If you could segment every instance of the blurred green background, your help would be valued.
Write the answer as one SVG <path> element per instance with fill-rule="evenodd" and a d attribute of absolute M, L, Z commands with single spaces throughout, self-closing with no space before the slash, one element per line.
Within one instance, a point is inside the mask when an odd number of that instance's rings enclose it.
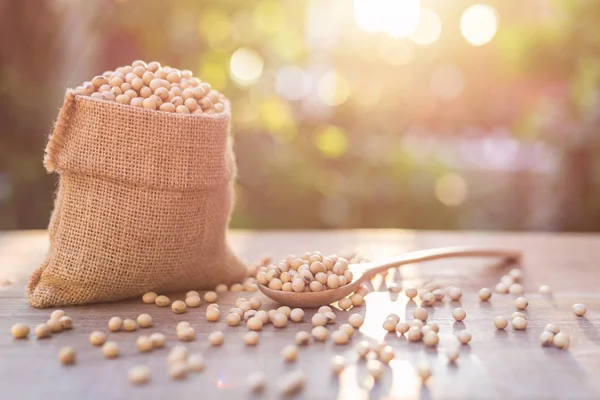
<path fill-rule="evenodd" d="M 231 99 L 238 166 L 237 203 L 231 226 L 245 228 L 326 228 L 387 227 L 436 229 L 569 230 L 588 231 L 600 229 L 600 2 L 564 0 L 495 1 L 437 0 L 215 0 L 211 1 L 107 0 L 9 0 L 0 3 L 0 229 L 44 228 L 48 223 L 57 176 L 46 174 L 42 166 L 43 147 L 67 87 L 73 87 L 99 73 L 141 59 L 190 70 Z"/>

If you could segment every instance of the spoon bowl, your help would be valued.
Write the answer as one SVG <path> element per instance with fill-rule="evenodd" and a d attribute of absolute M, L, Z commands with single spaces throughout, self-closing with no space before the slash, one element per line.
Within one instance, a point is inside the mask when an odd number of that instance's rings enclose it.
<path fill-rule="evenodd" d="M 519 251 L 477 246 L 455 246 L 426 250 L 422 250 L 406 253 L 386 260 L 355 264 L 348 265 L 353 274 L 353 281 L 336 289 L 332 289 L 316 292 L 300 292 L 273 290 L 264 285 L 258 284 L 259 290 L 268 297 L 280 304 L 292 307 L 311 308 L 328 305 L 354 292 L 359 285 L 371 277 L 388 269 L 414 263 L 453 257 L 498 257 L 511 262 L 518 262 L 523 254 Z"/>

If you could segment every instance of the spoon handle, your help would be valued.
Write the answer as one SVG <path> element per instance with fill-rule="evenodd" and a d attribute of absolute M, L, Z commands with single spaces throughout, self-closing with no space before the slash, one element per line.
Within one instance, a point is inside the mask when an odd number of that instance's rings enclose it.
<path fill-rule="evenodd" d="M 385 260 L 356 264 L 352 265 L 351 269 L 353 273 L 364 273 L 358 280 L 363 281 L 369 277 L 395 267 L 413 263 L 453 257 L 499 257 L 507 260 L 518 261 L 522 255 L 521 251 L 479 246 L 455 246 L 424 250 L 420 250 L 407 253 Z"/>

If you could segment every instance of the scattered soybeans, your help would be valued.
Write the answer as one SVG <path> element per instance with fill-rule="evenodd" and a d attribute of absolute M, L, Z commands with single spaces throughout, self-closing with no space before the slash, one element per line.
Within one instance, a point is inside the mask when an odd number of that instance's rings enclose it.
<path fill-rule="evenodd" d="M 429 331 L 423 335 L 423 341 L 426 346 L 433 347 L 437 346 L 438 342 L 439 342 L 439 338 L 437 333 L 433 331 Z"/>
<path fill-rule="evenodd" d="M 104 344 L 106 339 L 106 335 L 103 332 L 99 331 L 93 331 L 90 335 L 89 339 L 91 344 L 95 346 L 100 346 Z"/>
<path fill-rule="evenodd" d="M 202 302 L 200 297 L 198 296 L 187 296 L 185 300 L 185 305 L 188 307 L 192 308 L 196 308 L 200 306 Z"/>
<path fill-rule="evenodd" d="M 518 297 L 515 301 L 515 305 L 517 309 L 521 310 L 525 310 L 529 304 L 527 299 L 524 297 Z"/>
<path fill-rule="evenodd" d="M 148 366 L 144 365 L 140 365 L 134 367 L 129 370 L 129 379 L 131 383 L 138 384 L 144 384 L 149 382 L 151 374 Z"/>
<path fill-rule="evenodd" d="M 186 327 L 183 327 L 179 329 L 176 330 L 176 333 L 179 340 L 184 341 L 186 342 L 195 340 L 196 336 L 194 328 L 190 326 Z"/>
<path fill-rule="evenodd" d="M 331 312 L 328 312 L 324 314 L 326 318 L 327 324 L 334 324 L 336 321 L 336 317 L 335 313 Z"/>
<path fill-rule="evenodd" d="M 282 349 L 281 354 L 283 359 L 287 362 L 295 362 L 297 358 L 298 352 L 298 348 L 294 345 L 287 345 Z"/>
<path fill-rule="evenodd" d="M 500 283 L 496 284 L 495 289 L 496 292 L 502 294 L 507 294 L 508 292 L 509 286 L 506 284 L 502 282 L 498 282 Z"/>
<path fill-rule="evenodd" d="M 332 341 L 336 344 L 344 345 L 348 343 L 349 339 L 349 336 L 345 331 L 341 330 L 337 330 L 332 333 L 331 338 L 332 336 Z"/>
<path fill-rule="evenodd" d="M 416 307 L 413 311 L 413 317 L 424 322 L 427 320 L 428 316 L 428 311 L 421 307 Z"/>
<path fill-rule="evenodd" d="M 350 339 L 354 333 L 354 328 L 349 324 L 343 324 L 339 326 L 339 329 L 347 334 Z"/>
<path fill-rule="evenodd" d="M 524 318 L 520 317 L 516 317 L 511 320 L 511 323 L 514 329 L 517 330 L 522 330 L 526 329 L 527 325 L 527 320 Z"/>
<path fill-rule="evenodd" d="M 166 340 L 166 338 L 164 334 L 157 332 L 150 335 L 150 339 L 152 343 L 153 348 L 163 348 L 165 344 Z"/>
<path fill-rule="evenodd" d="M 557 333 L 559 334 L 554 335 L 553 342 L 553 343 L 556 348 L 563 349 L 563 350 L 568 349 L 570 343 L 570 339 L 568 335 L 567 335 L 562 332 Z"/>
<path fill-rule="evenodd" d="M 439 327 L 437 323 L 433 322 L 428 322 L 426 326 L 431 328 L 434 332 L 439 333 Z"/>
<path fill-rule="evenodd" d="M 544 295 L 548 295 L 552 294 L 552 291 L 550 286 L 546 285 L 541 285 L 539 289 L 539 293 Z"/>
<path fill-rule="evenodd" d="M 406 322 L 399 322 L 396 326 L 395 330 L 401 334 L 405 334 L 408 331 L 410 327 L 408 323 Z"/>
<path fill-rule="evenodd" d="M 406 336 L 406 338 L 411 342 L 418 342 L 422 340 L 422 333 L 420 328 L 416 327 L 412 327 L 407 331 Z"/>
<path fill-rule="evenodd" d="M 58 320 L 54 319 L 50 319 L 46 322 L 49 327 L 52 333 L 57 333 L 62 332 L 63 328 L 62 327 L 62 323 Z"/>
<path fill-rule="evenodd" d="M 432 373 L 429 364 L 425 362 L 420 362 L 422 363 L 419 363 L 416 370 L 419 377 L 424 381 L 431 377 Z"/>
<path fill-rule="evenodd" d="M 65 330 L 72 329 L 73 327 L 73 321 L 71 317 L 65 315 L 59 319 L 59 321 L 61 324 L 63 329 Z"/>
<path fill-rule="evenodd" d="M 244 343 L 249 346 L 255 346 L 258 344 L 259 340 L 259 334 L 255 331 L 246 332 L 243 338 Z"/>
<path fill-rule="evenodd" d="M 108 327 L 110 331 L 115 332 L 120 330 L 121 329 L 123 324 L 123 320 L 119 317 L 117 316 L 113 316 L 115 317 L 111 317 L 108 323 Z"/>
<path fill-rule="evenodd" d="M 494 323 L 495 327 L 499 330 L 501 330 L 505 329 L 508 325 L 508 321 L 505 317 L 501 316 L 496 316 L 494 319 Z"/>
<path fill-rule="evenodd" d="M 169 367 L 169 377 L 174 380 L 181 380 L 187 378 L 188 372 L 188 366 L 186 362 L 180 362 L 176 363 L 172 363 Z"/>
<path fill-rule="evenodd" d="M 458 332 L 457 337 L 457 338 L 461 344 L 465 345 L 469 343 L 471 340 L 472 336 L 470 332 L 466 330 L 462 330 Z"/>
<path fill-rule="evenodd" d="M 249 374 L 246 380 L 246 383 L 249 389 L 253 393 L 259 393 L 265 390 L 266 382 L 266 377 L 264 372 L 258 371 Z"/>
<path fill-rule="evenodd" d="M 554 335 L 552 332 L 544 330 L 540 335 L 540 342 L 542 346 L 548 346 L 552 344 L 553 344 Z"/>
<path fill-rule="evenodd" d="M 140 352 L 148 352 L 152 350 L 154 346 L 153 345 L 152 339 L 148 336 L 141 336 L 136 340 L 136 344 Z"/>
<path fill-rule="evenodd" d="M 287 374 L 281 381 L 280 385 L 280 389 L 282 393 L 286 395 L 290 395 L 299 391 L 303 389 L 305 382 L 305 377 L 301 371 L 297 370 Z"/>
<path fill-rule="evenodd" d="M 208 339 L 209 343 L 213 346 L 221 346 L 224 341 L 224 334 L 220 331 L 215 331 L 210 334 L 209 333 Z"/>
<path fill-rule="evenodd" d="M 258 310 L 262 305 L 262 304 L 259 298 L 254 297 L 250 299 L 250 305 L 253 310 Z M 297 309 L 300 310 L 302 309 Z"/>
<path fill-rule="evenodd" d="M 317 326 L 312 329 L 311 334 L 314 339 L 318 341 L 326 341 L 327 338 L 329 334 L 328 330 L 323 326 Z"/>
<path fill-rule="evenodd" d="M 364 317 L 360 314 L 354 313 L 355 314 L 351 314 L 348 318 L 348 323 L 353 327 L 357 329 L 361 327 L 364 321 Z"/>
<path fill-rule="evenodd" d="M 453 287 L 448 290 L 448 295 L 452 301 L 457 301 L 461 299 L 462 295 L 462 291 L 460 288 L 456 287 Z"/>
<path fill-rule="evenodd" d="M 509 286 L 509 293 L 515 295 L 520 295 L 524 294 L 524 286 L 518 283 L 515 283 Z"/>
<path fill-rule="evenodd" d="M 227 285 L 225 284 L 218 284 L 215 289 L 215 290 L 217 293 L 226 292 L 229 290 Z"/>
<path fill-rule="evenodd" d="M 226 317 L 226 321 L 228 325 L 233 327 L 239 325 L 242 319 L 239 314 L 234 312 L 230 312 Z"/>
<path fill-rule="evenodd" d="M 576 316 L 580 316 L 580 317 L 585 315 L 587 311 L 586 306 L 580 303 L 577 303 L 572 306 L 573 311 Z"/>
<path fill-rule="evenodd" d="M 417 295 L 418 294 L 417 289 L 413 288 L 408 288 L 406 289 L 405 290 L 405 294 L 410 300 L 414 299 Z"/>
<path fill-rule="evenodd" d="M 166 296 L 162 295 L 158 295 L 155 300 L 155 304 L 160 307 L 166 307 L 170 305 L 171 304 L 171 300 Z"/>
<path fill-rule="evenodd" d="M 517 268 L 514 268 L 509 271 L 509 275 L 512 277 L 515 282 L 519 282 L 522 278 L 522 272 L 521 270 Z"/>
<path fill-rule="evenodd" d="M 123 328 L 124 330 L 129 332 L 138 330 L 137 329 L 137 323 L 132 319 L 127 319 L 123 320 Z"/>
<path fill-rule="evenodd" d="M 34 331 L 35 334 L 38 339 L 51 337 L 52 333 L 50 326 L 46 323 L 42 323 L 37 325 Z"/>
<path fill-rule="evenodd" d="M 318 313 L 322 313 L 331 312 L 333 311 L 331 307 L 327 306 L 321 306 L 317 311 Z"/>
<path fill-rule="evenodd" d="M 219 320 L 220 318 L 220 312 L 218 308 L 214 307 L 210 307 L 206 309 L 206 319 L 211 322 L 215 322 Z"/>
<path fill-rule="evenodd" d="M 176 345 L 178 346 L 173 347 L 169 353 L 167 357 L 167 360 L 168 364 L 173 364 L 185 361 L 187 361 L 188 357 L 188 351 L 186 347 L 181 345 Z"/>
<path fill-rule="evenodd" d="M 187 363 L 189 370 L 196 372 L 198 372 L 203 371 L 205 367 L 205 363 L 204 358 L 202 355 L 198 353 L 193 353 L 195 354 L 190 354 L 187 359 Z"/>
<path fill-rule="evenodd" d="M 340 355 L 336 355 L 331 359 L 330 364 L 331 371 L 336 375 L 338 375 L 343 371 L 346 366 L 346 362 L 344 358 Z"/>
<path fill-rule="evenodd" d="M 409 327 L 415 327 L 419 329 L 422 329 L 424 325 L 423 321 L 416 319 L 414 319 L 409 322 Z"/>
<path fill-rule="evenodd" d="M 559 333 L 560 331 L 560 330 L 556 325 L 552 324 L 547 324 L 544 329 L 546 331 L 548 331 L 554 334 L 555 335 Z"/>
<path fill-rule="evenodd" d="M 244 290 L 244 286 L 242 284 L 238 283 L 233 283 L 235 284 L 232 284 L 229 290 L 232 292 L 241 292 Z"/>
<path fill-rule="evenodd" d="M 218 297 L 216 293 L 211 291 L 204 293 L 204 300 L 209 303 L 216 303 L 218 299 Z"/>
<path fill-rule="evenodd" d="M 338 305 L 340 309 L 345 310 L 346 310 L 350 309 L 352 305 L 352 301 L 348 298 L 343 298 L 338 301 Z"/>
<path fill-rule="evenodd" d="M 263 326 L 268 324 L 270 322 L 270 318 L 267 312 L 263 310 L 258 310 L 255 315 L 258 318 L 263 322 Z"/>
<path fill-rule="evenodd" d="M 362 295 L 356 293 L 350 296 L 350 300 L 353 306 L 355 307 L 362 306 L 364 302 L 364 299 Z"/>
<path fill-rule="evenodd" d="M 393 314 L 389 314 L 386 318 L 387 319 L 393 319 L 396 323 L 400 322 L 400 318 L 397 314 L 391 313 Z"/>
<path fill-rule="evenodd" d="M 370 346 L 368 342 L 366 341 L 362 341 L 358 343 L 357 343 L 355 347 L 355 349 L 360 358 L 364 358 L 369 354 L 370 350 Z"/>
<path fill-rule="evenodd" d="M 185 302 L 180 300 L 176 300 L 171 304 L 171 308 L 174 314 L 179 314 L 185 313 L 187 307 Z"/>
<path fill-rule="evenodd" d="M 464 320 L 466 317 L 466 312 L 464 309 L 460 308 L 457 308 L 453 310 L 452 315 L 455 320 L 459 322 Z"/>
<path fill-rule="evenodd" d="M 394 332 L 396 329 L 397 321 L 392 318 L 387 318 L 383 323 L 382 325 L 383 329 L 389 332 Z"/>
<path fill-rule="evenodd" d="M 310 333 L 309 333 L 305 331 L 298 331 L 295 336 L 295 340 L 298 345 L 307 345 L 310 341 L 310 337 L 311 337 Z"/>
<path fill-rule="evenodd" d="M 449 348 L 446 350 L 446 357 L 448 358 L 448 362 L 451 363 L 455 363 L 458 358 L 460 354 L 460 350 L 458 346 L 454 346 Z"/>
<path fill-rule="evenodd" d="M 313 326 L 325 326 L 327 323 L 327 318 L 325 314 L 321 313 L 315 313 L 311 319 Z"/>
<path fill-rule="evenodd" d="M 142 301 L 147 304 L 151 304 L 155 303 L 157 297 L 158 297 L 157 293 L 153 292 L 146 292 L 142 297 Z"/>
<path fill-rule="evenodd" d="M 272 324 L 277 328 L 283 328 L 287 326 L 288 321 L 284 314 L 277 312 L 276 311 L 271 319 Z"/>
<path fill-rule="evenodd" d="M 137 318 L 137 322 L 140 327 L 143 328 L 148 328 L 152 326 L 152 318 L 149 314 L 143 313 L 145 314 L 140 314 Z"/>
<path fill-rule="evenodd" d="M 429 306 L 433 306 L 436 300 L 434 295 L 431 293 L 425 293 L 422 298 L 422 305 Z"/>
<path fill-rule="evenodd" d="M 437 288 L 439 289 L 435 289 L 431 292 L 434 296 L 437 302 L 438 301 L 443 301 L 443 300 L 445 296 L 445 292 L 441 289 Z M 461 294 L 462 296 L 462 293 Z"/>
<path fill-rule="evenodd" d="M 261 319 L 256 317 L 251 317 L 253 318 L 248 319 L 247 326 L 250 330 L 257 331 L 261 330 L 263 326 L 263 323 Z"/>
<path fill-rule="evenodd" d="M 115 358 L 119 356 L 119 348 L 117 343 L 113 341 L 108 341 L 103 345 L 102 350 L 106 358 Z"/>
<path fill-rule="evenodd" d="M 482 288 L 478 291 L 478 295 L 481 301 L 487 301 L 492 297 L 492 293 L 490 289 L 488 288 Z"/>
<path fill-rule="evenodd" d="M 300 308 L 296 308 L 290 311 L 290 319 L 295 322 L 301 322 L 304 316 L 304 310 L 303 310 Z"/>
<path fill-rule="evenodd" d="M 524 319 L 527 319 L 526 315 L 520 312 L 513 312 L 510 318 L 511 320 L 515 318 L 520 317 Z"/>
<path fill-rule="evenodd" d="M 367 370 L 370 375 L 375 379 L 373 380 L 378 380 L 382 377 L 384 370 L 383 364 L 378 360 L 369 360 L 367 363 Z"/>
<path fill-rule="evenodd" d="M 384 346 L 378 353 L 379 359 L 383 362 L 387 364 L 388 363 L 395 357 L 395 353 L 392 347 L 390 346 Z"/>
<path fill-rule="evenodd" d="M 50 319 L 57 320 L 58 320 L 64 316 L 65 316 L 65 312 L 62 310 L 56 310 L 51 313 Z"/>
<path fill-rule="evenodd" d="M 58 354 L 59 361 L 64 365 L 70 365 L 75 363 L 76 359 L 76 352 L 74 348 L 69 346 L 61 348 Z"/>
<path fill-rule="evenodd" d="M 20 339 L 24 338 L 28 336 L 30 332 L 30 328 L 28 325 L 21 323 L 17 323 L 11 327 L 11 333 L 15 339 Z"/>

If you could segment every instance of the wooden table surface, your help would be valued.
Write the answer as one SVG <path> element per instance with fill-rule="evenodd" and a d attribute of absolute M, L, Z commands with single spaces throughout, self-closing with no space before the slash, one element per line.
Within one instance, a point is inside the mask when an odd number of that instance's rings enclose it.
<path fill-rule="evenodd" d="M 340 254 L 359 251 L 371 260 L 405 251 L 450 245 L 483 244 L 522 249 L 525 255 L 522 265 L 526 295 L 530 300 L 527 331 L 497 331 L 491 322 L 495 315 L 509 316 L 514 310 L 513 296 L 494 294 L 489 304 L 479 302 L 476 291 L 482 287 L 493 287 L 512 266 L 502 266 L 490 259 L 454 259 L 407 266 L 375 280 L 364 306 L 350 310 L 365 315 L 365 323 L 348 346 L 334 345 L 331 340 L 301 348 L 297 362 L 286 365 L 279 355 L 283 346 L 293 342 L 295 331 L 310 330 L 310 318 L 315 310 L 307 311 L 304 323 L 291 323 L 283 330 L 267 325 L 260 334 L 260 344 L 255 348 L 245 347 L 241 339 L 247 328 L 226 326 L 223 313 L 219 323 L 205 321 L 205 305 L 176 316 L 170 310 L 144 304 L 138 299 L 117 303 L 62 308 L 73 318 L 75 328 L 38 341 L 32 334 L 28 340 L 14 340 L 9 331 L 13 323 L 24 322 L 34 326 L 49 319 L 50 309 L 33 309 L 26 300 L 24 289 L 28 276 L 43 260 L 49 245 L 44 231 L 0 232 L 0 399 L 195 399 L 280 398 L 277 384 L 287 371 L 301 369 L 307 378 L 305 390 L 293 398 L 318 399 L 414 399 L 600 399 L 600 235 L 572 234 L 525 234 L 420 232 L 396 230 L 318 231 L 320 232 L 260 232 L 236 231 L 229 234 L 232 245 L 246 260 L 253 261 L 264 255 L 280 257 L 312 250 Z M 439 302 L 429 310 L 431 319 L 440 325 L 440 344 L 436 350 L 384 331 L 381 326 L 386 315 L 393 312 L 410 321 L 415 303 L 407 301 L 404 293 L 394 294 L 387 291 L 386 284 L 394 280 L 404 287 L 417 286 L 432 279 L 444 285 L 458 285 L 464 292 L 461 302 Z M 187 319 L 197 331 L 197 340 L 186 345 L 191 351 L 204 353 L 207 366 L 204 372 L 190 375 L 185 381 L 172 381 L 167 377 L 166 358 L 169 348 L 177 344 L 175 324 Z M 112 315 L 134 318 L 144 311 L 154 318 L 153 328 L 129 332 L 110 333 L 107 337 L 120 343 L 121 357 L 113 360 L 105 360 L 100 349 L 89 344 L 88 337 L 92 330 L 107 330 L 107 321 Z M 395 348 L 396 355 L 378 384 L 366 375 L 364 361 L 358 361 L 353 346 L 361 339 L 386 342 Z M 555 323 L 573 338 L 568 351 L 540 347 L 539 335 L 546 323 Z M 167 337 L 167 348 L 143 354 L 137 352 L 135 341 L 139 335 L 162 331 Z M 460 358 L 455 366 L 448 365 L 443 351 L 456 343 L 455 332 L 466 328 L 474 335 L 470 346 L 461 346 Z M 244 379 L 251 372 L 260 370 L 268 375 L 268 387 L 261 396 L 249 395 Z M 152 371 L 152 381 L 144 386 L 134 386 L 128 382 L 127 370 L 137 364 L 148 364 Z M 227 293 L 219 297 L 221 311 L 228 311 L 237 297 L 260 296 L 265 310 L 278 307 L 258 293 Z M 58 348 L 71 344 L 77 348 L 77 365 L 62 367 L 57 358 Z M 347 357 L 348 366 L 338 380 L 330 375 L 329 362 L 335 353 Z M 422 360 L 430 363 L 434 376 L 423 385 L 417 378 L 414 368 Z M 209 347 L 206 337 L 215 329 L 225 332 L 225 342 L 221 348 Z M 465 324 L 453 322 L 451 310 L 460 305 L 467 311 Z M 589 310 L 585 317 L 576 317 L 571 310 L 572 303 L 583 302 Z M 543 283 L 554 288 L 551 297 L 540 296 L 536 290 Z M 346 322 L 348 312 L 336 310 L 338 324 Z"/>

